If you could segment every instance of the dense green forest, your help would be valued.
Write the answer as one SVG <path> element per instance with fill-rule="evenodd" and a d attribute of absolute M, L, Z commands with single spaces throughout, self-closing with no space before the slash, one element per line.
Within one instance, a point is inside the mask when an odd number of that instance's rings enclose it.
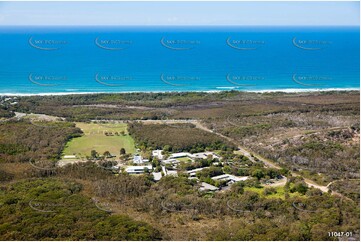
<path fill-rule="evenodd" d="M 135 221 L 127 216 L 123 215 L 112 215 L 107 212 L 102 210 L 101 204 L 98 204 L 89 197 L 82 195 L 82 185 L 78 183 L 70 181 L 63 181 L 49 178 L 47 179 L 33 179 L 20 181 L 10 185 L 1 187 L 0 194 L 0 239 L 3 240 L 159 240 L 160 236 L 159 232 L 144 222 Z"/>
<path fill-rule="evenodd" d="M 235 145 L 216 135 L 199 129 L 192 124 L 174 124 L 170 125 L 164 124 L 153 124 L 131 123 L 128 128 L 129 134 L 135 138 L 139 145 L 141 147 L 153 149 L 161 149 L 165 148 L 165 151 L 177 152 L 186 151 L 194 153 L 197 152 L 201 152 L 207 150 L 232 150 L 236 149 Z"/>
<path fill-rule="evenodd" d="M 51 125 L 42 122 L 32 123 L 28 121 L 9 121 L 0 123 L 0 162 L 29 162 L 30 160 L 37 161 L 43 160 L 50 161 L 57 161 L 60 157 L 63 149 L 67 141 L 82 134 L 81 130 L 75 127 L 74 123 L 54 123 Z"/>

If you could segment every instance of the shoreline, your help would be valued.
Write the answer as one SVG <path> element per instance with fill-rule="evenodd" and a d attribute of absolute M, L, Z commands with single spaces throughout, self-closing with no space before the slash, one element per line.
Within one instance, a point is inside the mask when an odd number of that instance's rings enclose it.
<path fill-rule="evenodd" d="M 78 95 L 84 95 L 105 94 L 118 94 L 141 93 L 146 93 L 150 94 L 155 93 L 215 93 L 235 91 L 235 92 L 254 93 L 261 93 L 259 94 L 268 93 L 305 93 L 322 92 L 339 91 L 343 92 L 352 91 L 360 91 L 360 88 L 326 88 L 324 89 L 272 89 L 266 90 L 268 89 L 262 90 L 236 90 L 232 89 L 228 90 L 223 90 L 201 91 L 135 91 L 113 92 L 66 92 L 44 93 L 0 93 L 0 97 L 15 97 L 38 96 L 55 96 Z"/>

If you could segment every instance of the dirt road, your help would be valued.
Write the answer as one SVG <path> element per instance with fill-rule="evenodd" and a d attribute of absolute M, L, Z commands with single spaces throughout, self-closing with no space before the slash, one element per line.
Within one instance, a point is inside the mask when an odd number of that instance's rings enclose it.
<path fill-rule="evenodd" d="M 277 169 L 281 169 L 281 167 L 273 162 L 255 153 L 248 150 L 244 147 L 240 146 L 237 141 L 218 132 L 216 132 L 210 129 L 205 126 L 198 120 L 137 120 L 137 121 L 146 123 L 150 124 L 155 123 L 157 124 L 162 123 L 168 124 L 181 123 L 190 123 L 195 125 L 196 127 L 205 131 L 213 133 L 235 144 L 236 144 L 239 149 L 239 151 L 237 151 L 251 160 L 251 161 L 255 162 L 257 161 L 253 158 L 256 158 L 261 161 L 268 167 Z M 303 177 L 304 181 L 309 187 L 313 187 L 319 189 L 323 192 L 328 192 L 329 188 L 328 187 L 333 183 L 329 183 L 329 184 L 325 186 L 317 184 L 316 182 L 307 178 Z M 343 198 L 349 199 L 341 194 L 334 191 L 332 191 L 332 194 Z M 292 176 L 302 176 L 296 172 L 291 172 Z M 281 181 L 284 182 L 285 184 L 285 181 Z"/>

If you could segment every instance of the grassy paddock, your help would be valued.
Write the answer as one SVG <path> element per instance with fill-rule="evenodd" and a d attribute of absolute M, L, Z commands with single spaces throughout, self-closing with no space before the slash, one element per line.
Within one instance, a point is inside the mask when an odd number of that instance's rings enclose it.
<path fill-rule="evenodd" d="M 105 151 L 109 151 L 113 155 L 119 156 L 119 152 L 121 148 L 125 148 L 127 153 L 135 153 L 135 146 L 134 141 L 127 131 L 127 124 L 123 123 L 106 123 L 102 124 L 94 123 L 82 123 L 80 122 L 75 125 L 80 128 L 84 133 L 83 137 L 76 138 L 68 142 L 63 152 L 63 155 L 76 155 L 82 157 L 89 156 L 92 150 L 96 150 L 99 154 L 103 154 Z M 113 136 L 106 136 L 105 133 L 109 133 L 113 133 Z M 115 132 L 119 132 L 119 136 L 114 134 Z M 122 130 L 126 134 L 124 135 L 121 134 Z"/>

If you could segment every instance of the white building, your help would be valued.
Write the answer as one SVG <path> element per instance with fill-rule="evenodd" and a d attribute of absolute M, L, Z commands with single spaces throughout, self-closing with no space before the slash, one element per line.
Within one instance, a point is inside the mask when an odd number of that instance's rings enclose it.
<path fill-rule="evenodd" d="M 162 177 L 162 176 L 161 172 L 154 172 L 152 173 L 155 181 L 159 181 Z"/>
<path fill-rule="evenodd" d="M 187 157 L 193 159 L 197 158 L 200 159 L 207 159 L 209 155 L 210 157 L 211 155 L 212 159 L 220 159 L 220 157 L 213 152 L 201 152 L 192 154 L 188 152 L 182 152 L 178 153 L 175 153 L 171 154 L 169 158 L 178 158 Z"/>
<path fill-rule="evenodd" d="M 190 156 L 189 157 L 194 159 L 198 158 L 196 159 L 206 159 L 210 156 L 213 159 L 218 159 L 219 161 L 220 157 L 219 156 L 212 152 L 202 152 L 198 153 L 190 154 Z"/>
<path fill-rule="evenodd" d="M 182 152 L 178 153 L 175 153 L 171 154 L 169 158 L 176 158 L 189 157 L 189 155 L 192 155 L 190 153 L 186 152 Z"/>
<path fill-rule="evenodd" d="M 160 160 L 163 160 L 164 157 L 162 153 L 164 151 L 162 150 L 153 150 L 152 152 L 152 156 L 155 157 L 156 157 Z"/>
<path fill-rule="evenodd" d="M 169 176 L 167 175 L 172 176 L 178 177 L 176 176 L 178 176 L 178 172 L 174 170 L 167 170 L 167 171 L 166 175 Z"/>
<path fill-rule="evenodd" d="M 214 180 L 217 180 L 222 181 L 222 180 L 234 182 L 243 181 L 247 180 L 248 178 L 247 176 L 239 177 L 233 175 L 227 174 L 224 174 L 222 175 L 217 176 L 211 178 Z"/>
<path fill-rule="evenodd" d="M 67 159 L 76 159 L 77 158 L 76 155 L 64 155 L 64 157 L 62 158 Z"/>
<path fill-rule="evenodd" d="M 180 161 L 176 159 L 166 159 L 168 160 L 163 160 L 161 163 L 164 165 L 170 164 L 173 165 L 180 163 Z"/>
<path fill-rule="evenodd" d="M 150 161 L 147 159 L 143 159 L 141 155 L 134 155 L 133 159 L 133 163 L 137 164 L 141 164 L 145 163 Z"/>
<path fill-rule="evenodd" d="M 129 174 L 139 174 L 144 173 L 145 169 L 148 169 L 150 172 L 152 169 L 152 165 L 147 165 L 149 166 L 129 166 L 124 170 Z"/>
<path fill-rule="evenodd" d="M 203 170 L 204 168 L 208 168 L 206 167 L 201 167 L 203 168 L 198 168 L 191 170 L 187 171 L 187 172 L 189 175 L 191 177 L 195 176 L 197 172 Z"/>

